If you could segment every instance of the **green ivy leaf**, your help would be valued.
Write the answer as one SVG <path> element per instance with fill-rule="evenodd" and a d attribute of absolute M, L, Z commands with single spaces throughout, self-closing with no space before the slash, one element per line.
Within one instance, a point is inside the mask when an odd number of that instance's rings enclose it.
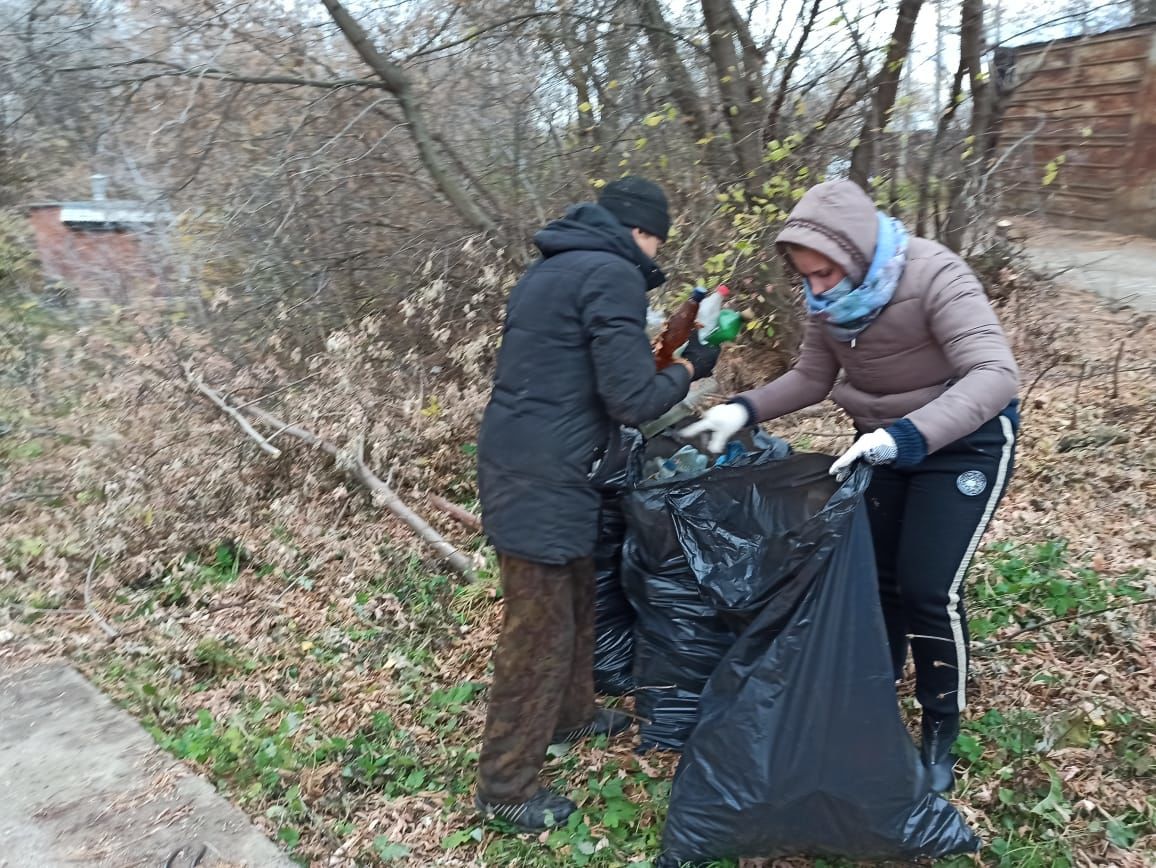
<path fill-rule="evenodd" d="M 285 844 L 288 849 L 292 850 L 297 846 L 300 840 L 300 834 L 299 830 L 293 827 L 286 826 L 281 828 L 277 835 L 278 840 Z"/>
<path fill-rule="evenodd" d="M 450 834 L 442 839 L 442 848 L 445 850 L 452 850 L 472 840 L 478 842 L 482 841 L 483 835 L 481 827 L 476 827 L 472 829 L 463 829 Z"/>
<path fill-rule="evenodd" d="M 373 845 L 374 851 L 379 858 L 388 863 L 402 859 L 410 854 L 410 848 L 404 845 L 393 843 L 385 836 L 377 836 L 374 840 Z"/>
<path fill-rule="evenodd" d="M 1113 818 L 1108 821 L 1106 829 L 1109 841 L 1115 846 L 1126 850 L 1131 848 L 1137 839 L 1138 833 L 1129 826 L 1115 818 Z"/>

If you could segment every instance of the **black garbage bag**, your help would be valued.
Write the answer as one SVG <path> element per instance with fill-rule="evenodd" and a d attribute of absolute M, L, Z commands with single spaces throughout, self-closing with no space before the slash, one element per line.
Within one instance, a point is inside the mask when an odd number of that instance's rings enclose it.
<path fill-rule="evenodd" d="M 762 435 L 747 442 L 760 448 L 736 459 L 734 464 L 687 479 L 643 483 L 624 499 L 628 530 L 622 554 L 622 584 L 635 611 L 634 650 L 635 710 L 640 719 L 640 750 L 679 750 L 696 723 L 699 697 L 709 677 L 739 634 L 720 613 L 716 604 L 702 594 L 672 520 L 669 501 L 687 491 L 710 489 L 716 479 L 741 475 L 750 468 L 781 461 L 790 453 L 789 443 Z M 679 443 L 666 444 L 667 451 L 679 448 Z"/>
<path fill-rule="evenodd" d="M 666 492 L 671 524 L 705 596 L 715 603 L 720 618 L 742 633 L 711 676 L 700 701 L 698 724 L 686 744 L 675 778 L 663 840 L 662 866 L 744 857 L 779 857 L 791 854 L 873 860 L 908 860 L 976 851 L 980 842 L 949 803 L 929 790 L 928 776 L 899 714 L 878 595 L 871 538 L 862 498 L 871 470 L 862 467 L 838 490 L 827 474 L 831 458 L 801 454 L 782 462 L 714 475 L 709 484 L 688 485 Z"/>
<path fill-rule="evenodd" d="M 621 557 L 626 534 L 626 524 L 619 497 L 604 495 L 599 520 L 599 529 L 594 558 L 596 585 L 595 608 L 594 680 L 597 692 L 608 695 L 624 695 L 633 691 L 634 681 L 632 675 L 635 613 L 624 593 L 621 582 Z"/>
<path fill-rule="evenodd" d="M 641 434 L 633 429 L 622 428 L 614 431 L 594 479 L 602 497 L 598 534 L 594 556 L 596 580 L 595 613 L 594 678 L 596 691 L 609 695 L 623 695 L 632 691 L 634 683 L 632 676 L 634 611 L 623 591 L 620 572 L 621 556 L 626 534 L 626 523 L 621 504 L 623 493 L 638 483 L 641 472 L 643 441 Z"/>

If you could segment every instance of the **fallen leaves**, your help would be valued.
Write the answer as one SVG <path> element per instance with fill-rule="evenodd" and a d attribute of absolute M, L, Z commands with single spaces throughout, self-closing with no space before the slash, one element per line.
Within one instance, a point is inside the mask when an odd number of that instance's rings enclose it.
<path fill-rule="evenodd" d="M 96 378 L 73 367 L 49 372 L 45 389 L 74 398 L 68 430 L 100 433 L 88 443 L 45 437 L 43 455 L 7 468 L 0 490 L 5 525 L 0 662 L 55 655 L 71 656 L 123 702 L 171 735 L 206 711 L 218 723 L 253 714 L 298 714 L 301 722 L 288 741 L 301 770 L 263 792 L 230 792 L 275 837 L 287 822 L 269 816 L 287 807 L 292 786 L 302 806 L 292 822 L 300 857 L 337 867 L 389 858 L 397 865 L 483 865 L 496 833 L 479 823 L 470 806 L 474 756 L 484 723 L 484 693 L 431 718 L 430 696 L 469 683 L 484 683 L 502 612 L 491 575 L 469 591 L 455 588 L 421 560 L 412 534 L 343 482 L 327 460 L 275 439 L 289 461 L 267 462 L 216 410 L 190 401 L 174 366 L 171 381 L 131 362 L 135 349 Z M 1156 362 L 1156 329 L 1077 294 L 1016 288 L 1031 295 L 1003 309 L 1033 396 L 1024 413 L 1016 477 L 985 542 L 1066 540 L 1070 568 L 1138 582 L 1156 597 L 1156 551 L 1151 519 L 1156 503 L 1156 383 L 1143 366 Z M 1129 735 L 1156 719 L 1156 608 L 1148 605 L 1057 623 L 975 654 L 971 723 L 994 711 L 1030 714 L 1032 743 L 1016 747 L 1054 771 L 1022 771 L 1013 758 L 993 771 L 965 768 L 957 803 L 990 840 L 1004 833 L 1009 784 L 1022 788 L 1032 818 L 1064 824 L 1079 865 L 1139 867 L 1153 834 L 1109 823 L 1149 813 L 1156 757 Z M 314 376 L 279 396 L 298 411 L 293 420 L 324 437 L 364 430 L 370 460 L 417 504 L 431 491 L 468 505 L 472 501 L 473 436 L 486 382 L 439 383 L 436 399 L 416 377 L 387 384 L 359 349 L 373 335 L 351 332 L 333 340 L 333 354 L 314 365 Z M 372 787 L 354 788 L 340 759 L 308 760 L 325 738 L 355 738 L 380 713 L 387 714 L 403 748 L 422 768 L 412 791 L 388 798 Z M 555 757 L 549 771 L 582 793 L 601 769 L 613 768 L 645 831 L 661 821 L 664 806 L 649 793 L 671 779 L 678 758 L 666 754 L 634 755 L 628 743 Z M 190 337 L 207 380 L 233 383 L 238 404 L 295 378 L 271 362 L 238 371 Z M 847 443 L 848 421 L 828 406 L 784 420 L 773 433 L 807 441 L 809 450 L 832 451 Z M 81 613 L 84 569 L 95 545 L 116 556 L 92 583 L 106 617 L 132 635 L 108 647 Z M 778 360 L 742 352 L 727 364 L 737 383 L 764 378 Z M 442 533 L 462 548 L 478 548 L 478 539 L 449 516 L 429 515 Z M 3 503 L 5 494 L 42 488 L 66 493 L 57 505 L 30 499 Z M 614 837 L 594 821 L 586 846 L 600 859 L 611 851 Z M 973 569 L 973 587 L 992 578 L 990 555 Z M 1128 370 L 1116 370 L 1120 335 L 1128 334 Z M 116 359 L 118 345 L 90 332 L 105 357 Z M 220 541 L 234 542 L 235 558 L 217 564 Z M 541 853 L 566 862 L 546 836 Z M 976 741 L 981 759 L 1001 748 Z M 793 859 L 771 861 L 775 867 L 811 864 Z M 7 397 L 36 406 L 31 392 Z M 1018 616 L 1043 619 L 1023 604 Z M 1012 738 L 1018 723 L 994 731 Z"/>

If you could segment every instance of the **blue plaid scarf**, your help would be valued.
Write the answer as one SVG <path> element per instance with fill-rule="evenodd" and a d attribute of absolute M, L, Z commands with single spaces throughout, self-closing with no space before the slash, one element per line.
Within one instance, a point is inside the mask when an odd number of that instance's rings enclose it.
<path fill-rule="evenodd" d="M 874 255 L 864 280 L 857 286 L 852 286 L 849 277 L 817 297 L 812 291 L 809 281 L 803 280 L 808 313 L 823 320 L 835 338 L 844 342 L 851 342 L 874 321 L 892 298 L 903 273 L 908 243 L 908 234 L 901 222 L 878 211 L 878 234 Z"/>

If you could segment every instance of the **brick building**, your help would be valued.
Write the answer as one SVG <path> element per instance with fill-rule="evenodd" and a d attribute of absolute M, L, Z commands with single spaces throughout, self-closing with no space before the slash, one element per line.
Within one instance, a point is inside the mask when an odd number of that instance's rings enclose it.
<path fill-rule="evenodd" d="M 46 285 L 63 285 L 82 300 L 108 300 L 121 304 L 162 294 L 163 259 L 159 254 L 161 235 L 168 221 L 164 213 L 139 202 L 107 199 L 105 177 L 93 176 L 92 199 L 87 201 L 31 204 L 27 208 Z"/>

